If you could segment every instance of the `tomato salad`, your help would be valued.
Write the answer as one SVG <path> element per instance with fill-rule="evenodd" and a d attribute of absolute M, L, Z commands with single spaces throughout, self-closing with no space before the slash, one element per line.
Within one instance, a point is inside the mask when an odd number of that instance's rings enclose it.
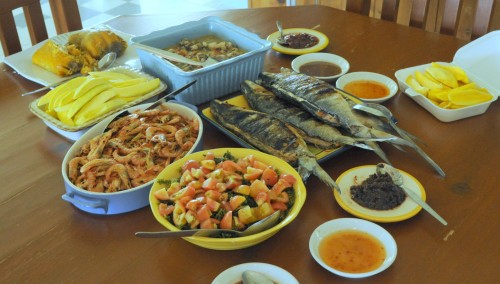
<path fill-rule="evenodd" d="M 271 166 L 262 161 L 259 161 L 252 155 L 237 159 L 227 152 L 221 157 L 217 157 L 209 151 L 201 161 L 189 160 L 182 166 L 180 178 L 176 180 L 161 180 L 157 182 L 167 185 L 154 192 L 154 196 L 159 202 L 159 213 L 179 229 L 211 229 L 215 228 L 241 230 L 281 209 L 283 213 L 281 218 L 287 215 L 288 211 L 293 205 L 295 196 L 293 186 L 297 181 L 295 177 L 289 174 L 279 172 Z"/>

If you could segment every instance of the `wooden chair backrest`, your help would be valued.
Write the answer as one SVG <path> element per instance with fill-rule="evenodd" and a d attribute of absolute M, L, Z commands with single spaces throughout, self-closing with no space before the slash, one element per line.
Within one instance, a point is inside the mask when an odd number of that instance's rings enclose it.
<path fill-rule="evenodd" d="M 12 12 L 14 10 L 18 8 L 23 8 L 24 13 L 31 41 L 33 45 L 47 39 L 48 35 L 41 7 L 40 0 L 6 0 L 0 2 L 0 39 L 5 56 L 18 52 L 22 50 L 21 44 Z M 81 29 L 82 25 L 80 16 L 76 0 L 49 0 L 57 33 L 61 33 Z"/>
<path fill-rule="evenodd" d="M 500 29 L 500 0 L 317 0 L 318 4 L 331 6 L 336 8 L 358 13 L 379 19 L 389 20 L 404 25 L 422 28 L 428 31 L 446 34 L 453 35 L 462 40 L 471 40 L 481 36 L 493 30 Z"/>

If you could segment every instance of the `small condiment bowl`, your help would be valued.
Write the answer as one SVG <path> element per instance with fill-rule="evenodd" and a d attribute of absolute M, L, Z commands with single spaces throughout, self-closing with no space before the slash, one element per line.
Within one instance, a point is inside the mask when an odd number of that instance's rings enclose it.
<path fill-rule="evenodd" d="M 393 237 L 382 227 L 372 222 L 355 218 L 339 218 L 323 223 L 314 230 L 309 241 L 309 246 L 310 252 L 315 260 L 323 267 L 329 271 L 340 276 L 348 278 L 362 278 L 371 276 L 379 273 L 385 270 L 393 263 L 396 258 L 397 252 L 397 246 Z M 373 270 L 361 273 L 351 273 L 338 270 L 328 265 L 322 258 L 319 250 L 321 242 L 327 237 L 333 234 L 346 230 L 362 232 L 370 235 L 380 241 L 383 245 L 385 249 L 386 255 L 385 259 L 380 266 Z"/>
<path fill-rule="evenodd" d="M 339 78 L 336 82 L 336 87 L 345 91 L 350 92 L 344 88 L 348 84 L 357 81 L 374 81 L 386 86 L 388 89 L 388 93 L 386 96 L 379 98 L 372 98 L 374 99 L 364 98 L 361 94 L 351 93 L 358 97 L 362 100 L 366 102 L 381 103 L 386 101 L 390 99 L 396 95 L 398 91 L 398 86 L 395 81 L 388 77 L 384 75 L 378 73 L 368 72 L 352 72 L 344 75 Z"/>
<path fill-rule="evenodd" d="M 348 72 L 350 65 L 348 61 L 342 57 L 334 54 L 328 53 L 309 53 L 297 57 L 292 61 L 291 66 L 294 71 L 299 73 L 303 73 L 317 78 L 326 81 L 333 81 Z M 313 74 L 308 74 L 308 72 L 304 72 L 300 69 L 306 64 L 314 63 L 312 62 L 317 62 L 335 64 L 340 68 L 340 72 L 333 74 L 325 76 L 316 76 Z"/>

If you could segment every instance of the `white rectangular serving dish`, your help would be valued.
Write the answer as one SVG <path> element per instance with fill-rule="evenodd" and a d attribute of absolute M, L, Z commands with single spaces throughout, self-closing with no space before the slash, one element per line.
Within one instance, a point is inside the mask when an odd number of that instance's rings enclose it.
<path fill-rule="evenodd" d="M 187 90 L 176 96 L 176 100 L 183 101 L 195 105 L 203 103 L 239 90 L 241 82 L 245 80 L 256 80 L 263 67 L 265 52 L 271 48 L 271 43 L 248 31 L 231 23 L 224 21 L 217 17 L 206 17 L 200 20 L 188 22 L 151 33 L 147 35 L 135 37 L 131 39 L 132 44 L 137 43 L 160 49 L 175 45 L 184 38 L 194 39 L 205 35 L 212 34 L 236 44 L 247 52 L 239 56 L 194 71 L 186 72 L 165 60 L 151 53 L 137 49 L 141 63 L 145 71 L 158 77 L 169 85 L 171 89 L 176 89 L 195 79 L 197 83 Z"/>
<path fill-rule="evenodd" d="M 400 89 L 421 106 L 441 121 L 445 122 L 449 122 L 482 114 L 487 110 L 491 103 L 495 101 L 500 94 L 500 80 L 498 80 L 498 74 L 500 74 L 500 31 L 495 31 L 487 34 L 482 37 L 477 39 L 462 47 L 457 51 L 451 63 L 438 62 L 442 64 L 456 65 L 462 68 L 467 74 L 471 82 L 475 82 L 478 86 L 486 88 L 493 96 L 493 100 L 479 104 L 458 109 L 445 109 L 437 106 L 428 99 L 408 86 L 405 81 L 407 77 L 418 71 L 422 72 L 431 65 L 430 63 L 399 70 L 395 74 Z"/>

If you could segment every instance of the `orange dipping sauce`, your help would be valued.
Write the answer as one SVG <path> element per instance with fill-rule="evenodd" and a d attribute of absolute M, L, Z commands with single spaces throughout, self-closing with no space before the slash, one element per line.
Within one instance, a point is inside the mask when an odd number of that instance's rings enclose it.
<path fill-rule="evenodd" d="M 360 98 L 365 99 L 375 99 L 382 98 L 389 95 L 390 92 L 388 87 L 381 83 L 375 81 L 367 80 L 360 80 L 354 81 L 349 83 L 344 86 L 344 90 Z"/>
<path fill-rule="evenodd" d="M 327 265 L 337 270 L 349 273 L 362 273 L 371 271 L 381 266 L 386 257 L 386 253 L 384 245 L 377 239 L 367 233 L 361 232 L 354 230 L 344 230 L 332 234 L 326 237 L 320 242 L 319 249 L 319 255 Z"/>

